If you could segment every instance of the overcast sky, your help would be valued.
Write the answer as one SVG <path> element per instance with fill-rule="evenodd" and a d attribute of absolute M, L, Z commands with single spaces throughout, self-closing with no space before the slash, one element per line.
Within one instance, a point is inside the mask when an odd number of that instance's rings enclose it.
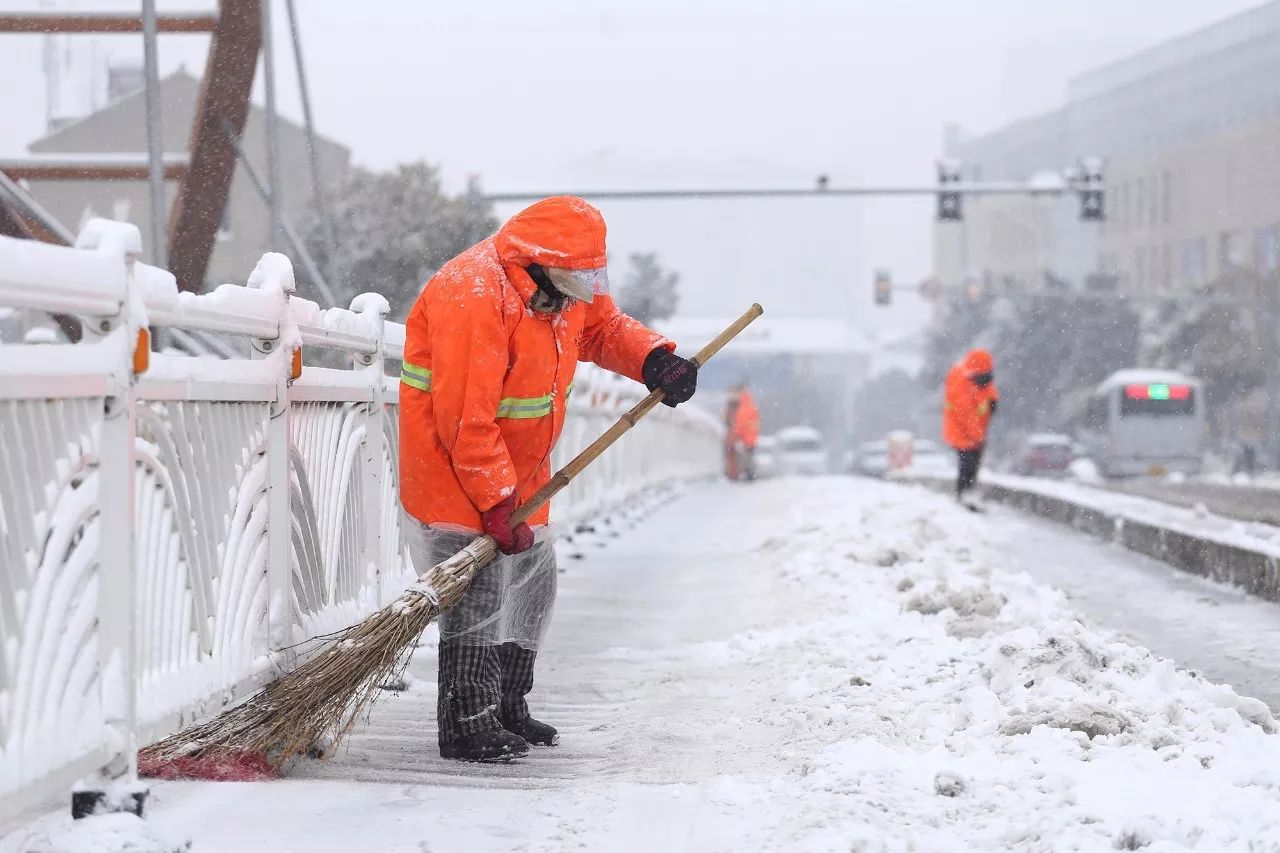
<path fill-rule="evenodd" d="M 323 133 L 351 147 L 356 162 L 378 168 L 421 157 L 440 164 L 454 187 L 476 172 L 490 190 L 810 184 L 817 173 L 829 173 L 833 182 L 931 182 L 945 122 L 980 131 L 1059 104 L 1070 75 L 1255 5 L 1257 0 L 628 0 L 491 0 L 485 3 L 438 0 L 297 0 L 317 121 Z M 869 275 L 873 266 L 889 267 L 898 281 L 915 282 L 929 271 L 932 206 L 930 201 L 821 199 L 783 202 L 621 202 L 605 205 L 615 259 L 632 250 L 655 249 L 683 274 L 687 313 L 725 313 L 756 298 L 792 314 L 835 309 L 870 329 L 908 322 L 920 313 L 909 297 L 889 313 L 871 309 Z M 0 36 L 7 80 L 0 98 L 0 154 L 18 154 L 43 131 L 44 101 L 38 36 Z M 166 36 L 161 43 L 161 73 L 183 64 L 197 73 L 203 66 L 205 36 Z M 279 2 L 280 101 L 286 114 L 300 114 Z M 137 36 L 96 37 L 113 56 L 141 55 Z M 137 9 L 137 3 L 82 0 L 61 3 L 79 9 Z M 160 1 L 161 11 L 213 7 L 209 0 Z M 38 0 L 0 0 L 0 11 L 31 10 Z"/>

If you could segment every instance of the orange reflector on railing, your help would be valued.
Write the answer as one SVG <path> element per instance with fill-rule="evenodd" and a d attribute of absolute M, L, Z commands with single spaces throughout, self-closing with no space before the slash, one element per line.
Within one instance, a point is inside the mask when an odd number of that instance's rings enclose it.
<path fill-rule="evenodd" d="M 151 339 L 149 328 L 143 327 L 138 330 L 132 361 L 132 367 L 134 375 L 145 373 L 149 367 Z"/>
<path fill-rule="evenodd" d="M 302 361 L 302 349 L 299 347 L 293 351 L 291 366 L 291 380 L 295 380 L 299 378 L 301 374 L 303 366 Z"/>

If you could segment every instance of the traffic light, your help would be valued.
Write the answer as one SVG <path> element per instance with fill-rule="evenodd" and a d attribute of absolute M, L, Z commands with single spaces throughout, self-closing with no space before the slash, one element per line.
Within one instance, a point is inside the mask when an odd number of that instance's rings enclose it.
<path fill-rule="evenodd" d="M 961 179 L 961 166 L 958 160 L 940 160 L 937 164 L 937 168 L 939 191 L 937 195 L 937 222 L 962 221 L 962 193 L 954 191 L 947 191 L 948 186 L 960 183 Z"/>
<path fill-rule="evenodd" d="M 892 281 L 890 271 L 881 269 L 875 271 L 874 282 L 874 301 L 877 306 L 887 306 L 891 304 L 892 298 Z"/>
<path fill-rule="evenodd" d="M 1101 157 L 1087 157 L 1080 160 L 1077 185 L 1080 201 L 1079 220 L 1083 222 L 1100 222 L 1106 220 L 1103 162 Z"/>

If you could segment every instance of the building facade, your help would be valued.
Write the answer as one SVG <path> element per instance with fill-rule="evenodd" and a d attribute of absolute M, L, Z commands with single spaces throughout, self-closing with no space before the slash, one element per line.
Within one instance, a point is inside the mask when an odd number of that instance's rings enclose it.
<path fill-rule="evenodd" d="M 1102 223 L 1080 223 L 1076 198 L 995 197 L 966 199 L 964 222 L 935 224 L 935 270 L 945 282 L 960 282 L 967 278 L 1006 279 L 1034 287 L 1056 279 L 1083 285 L 1091 272 L 1112 276 L 1127 291 L 1144 294 L 1187 293 L 1236 267 L 1270 274 L 1280 261 L 1280 2 L 1272 2 L 1071 79 L 1064 107 L 970 139 L 950 130 L 944 143 L 946 155 L 963 161 L 965 178 L 977 180 L 1027 180 L 1040 170 L 1062 170 L 1087 155 L 1106 159 L 1107 220 Z"/>
<path fill-rule="evenodd" d="M 64 123 L 28 147 L 32 155 L 100 155 L 123 154 L 146 157 L 145 105 L 142 90 L 136 90 L 81 118 Z M 146 181 L 122 180 L 42 180 L 27 184 L 34 197 L 65 226 L 75 233 L 89 217 L 98 216 L 136 223 L 146 239 L 150 234 L 149 190 Z M 270 213 L 242 164 L 237 167 L 207 275 L 208 283 L 243 282 L 269 245 Z M 280 151 L 282 210 L 301 232 L 314 206 L 304 128 L 280 117 L 277 121 Z M 163 145 L 166 154 L 186 154 L 200 89 L 200 80 L 181 70 L 160 81 Z M 266 179 L 266 122 L 264 109 L 251 104 L 241 143 L 251 167 Z M 317 153 L 322 174 L 333 182 L 349 167 L 350 152 L 346 147 L 317 136 Z M 166 181 L 166 211 L 171 210 L 178 183 Z"/>

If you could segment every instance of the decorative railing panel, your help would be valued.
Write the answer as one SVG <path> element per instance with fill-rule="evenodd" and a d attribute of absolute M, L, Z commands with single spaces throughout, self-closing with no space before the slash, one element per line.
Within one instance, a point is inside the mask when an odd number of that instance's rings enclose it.
<path fill-rule="evenodd" d="M 179 294 L 171 274 L 137 262 L 141 238 L 133 226 L 93 219 L 73 249 L 0 238 L 0 307 L 71 314 L 82 320 L 86 338 L 77 344 L 0 344 L 0 820 L 86 776 L 113 778 L 133 774 L 137 747 L 236 701 L 294 663 L 299 641 L 352 623 L 394 598 L 412 579 L 398 497 L 398 386 L 394 378 L 405 340 L 404 326 L 385 322 L 386 299 L 365 293 L 347 309 L 325 308 L 294 296 L 292 267 L 283 255 L 266 254 L 244 286 L 224 285 L 208 295 Z M 584 473 L 557 502 L 555 518 L 571 523 L 656 483 L 711 473 L 718 464 L 719 427 L 697 411 L 662 409 Z M 643 393 L 642 387 L 585 364 L 578 373 L 556 463 L 586 446 Z M 201 356 L 150 346 L 151 334 L 177 341 L 212 340 Z M 302 351 L 340 353 L 318 360 L 350 367 L 303 366 Z"/>

